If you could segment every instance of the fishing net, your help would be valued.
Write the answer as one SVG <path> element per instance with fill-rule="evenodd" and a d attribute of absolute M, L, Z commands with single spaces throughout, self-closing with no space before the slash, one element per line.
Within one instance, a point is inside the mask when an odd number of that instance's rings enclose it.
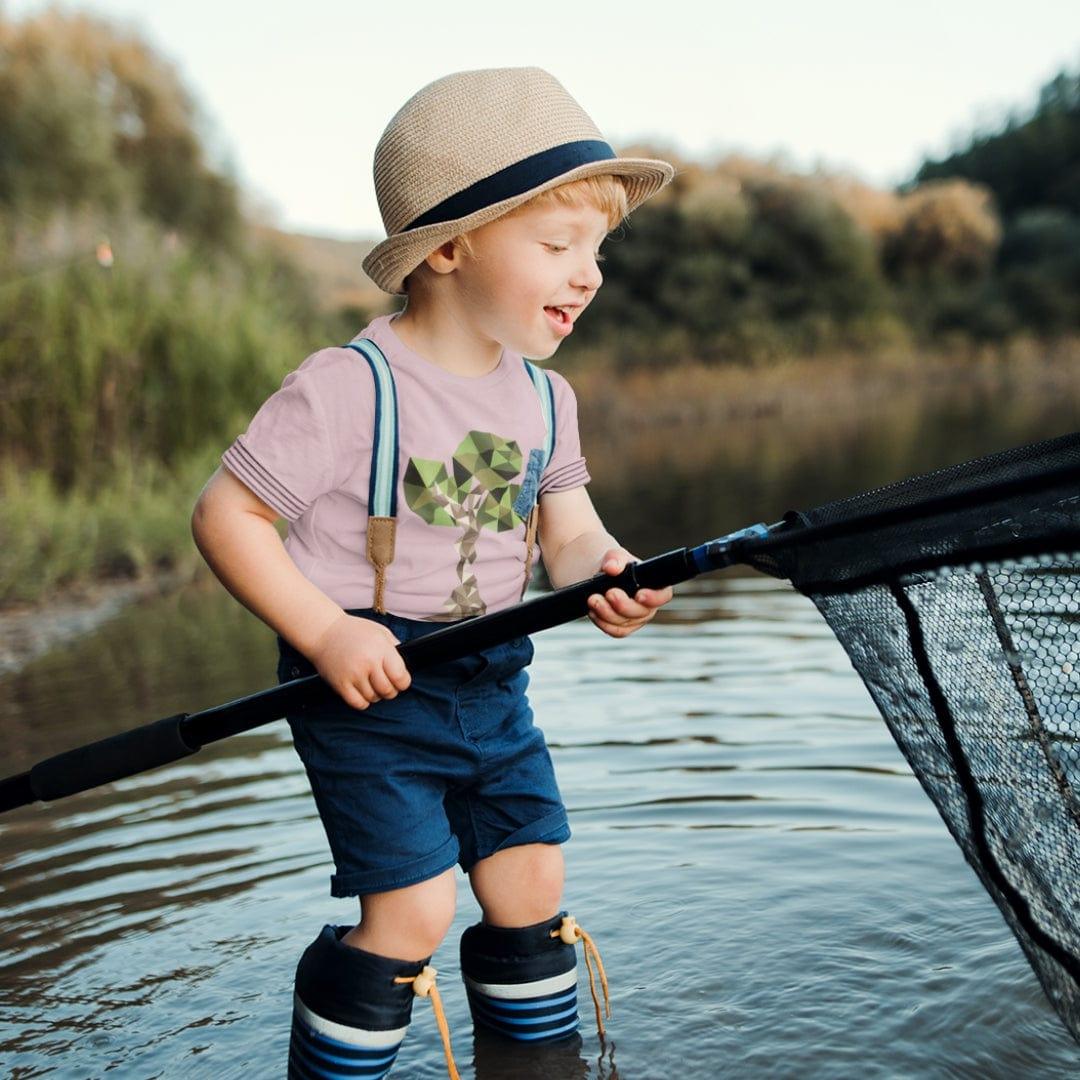
<path fill-rule="evenodd" d="M 787 578 L 815 603 L 846 650 L 918 779 L 1016 935 L 1050 999 L 1074 1037 L 1080 1040 L 1080 517 L 1080 434 L 1010 450 L 787 517 L 788 528 L 758 545 L 749 563 L 768 573 Z"/>

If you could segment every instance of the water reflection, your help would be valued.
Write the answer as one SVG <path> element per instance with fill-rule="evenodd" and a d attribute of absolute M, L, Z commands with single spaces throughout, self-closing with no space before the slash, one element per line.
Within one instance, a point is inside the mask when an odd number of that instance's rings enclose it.
<path fill-rule="evenodd" d="M 789 509 L 804 509 L 994 451 L 1079 430 L 1080 414 L 1072 394 L 1035 396 L 1006 385 L 986 389 L 958 384 L 928 387 L 920 383 L 896 386 L 887 403 L 850 402 L 850 407 L 783 417 L 736 418 L 720 425 L 688 425 L 676 430 L 582 431 L 582 444 L 593 479 L 590 492 L 603 517 L 631 549 L 642 556 L 705 540 L 756 522 L 777 520 Z"/>

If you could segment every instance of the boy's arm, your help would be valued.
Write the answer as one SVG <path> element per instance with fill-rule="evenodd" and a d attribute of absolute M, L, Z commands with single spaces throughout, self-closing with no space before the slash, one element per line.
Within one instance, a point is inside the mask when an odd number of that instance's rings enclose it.
<path fill-rule="evenodd" d="M 636 558 L 618 543 L 604 527 L 584 486 L 561 492 L 549 493 L 541 496 L 538 531 L 541 553 L 549 579 L 554 587 L 559 588 L 593 576 L 600 571 L 617 574 Z M 660 590 L 641 589 L 631 598 L 619 587 L 590 597 L 589 618 L 604 632 L 617 637 L 631 633 L 653 617 L 655 609 L 672 599 L 671 587 Z"/>
<path fill-rule="evenodd" d="M 308 658 L 323 678 L 352 708 L 364 709 L 376 700 L 392 698 L 409 687 L 411 678 L 396 647 L 397 640 L 389 629 L 376 621 L 351 616 L 301 573 L 289 556 L 273 524 L 281 516 L 225 468 L 219 467 L 200 495 L 192 515 L 192 532 L 197 546 L 211 568 L 232 595 Z"/>
<path fill-rule="evenodd" d="M 235 598 L 305 655 L 310 656 L 330 625 L 343 615 L 343 609 L 305 578 L 290 558 L 274 525 L 281 516 L 221 465 L 206 484 L 195 505 L 191 525 L 195 543 L 211 569 Z"/>

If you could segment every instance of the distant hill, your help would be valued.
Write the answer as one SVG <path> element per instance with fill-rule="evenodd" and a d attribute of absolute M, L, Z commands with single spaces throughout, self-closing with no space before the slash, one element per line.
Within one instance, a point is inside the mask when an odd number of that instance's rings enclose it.
<path fill-rule="evenodd" d="M 312 278 L 319 306 L 327 312 L 353 306 L 360 307 L 366 311 L 387 310 L 398 305 L 366 276 L 362 268 L 362 260 L 376 244 L 375 240 L 346 241 L 300 233 L 286 232 L 266 225 L 254 224 L 251 229 L 257 237 L 279 249 Z"/>

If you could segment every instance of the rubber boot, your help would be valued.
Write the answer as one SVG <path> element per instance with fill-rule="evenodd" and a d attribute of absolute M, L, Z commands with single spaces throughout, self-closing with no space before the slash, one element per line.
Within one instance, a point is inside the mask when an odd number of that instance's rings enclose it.
<path fill-rule="evenodd" d="M 578 1029 L 576 949 L 551 934 L 560 928 L 563 912 L 551 919 L 522 928 L 499 928 L 480 923 L 467 928 L 462 935 L 460 953 L 461 970 L 475 1027 L 488 1029 L 515 1041 L 537 1044 L 574 1038 Z"/>
<path fill-rule="evenodd" d="M 318 1080 L 345 1075 L 363 1080 L 379 1080 L 390 1071 L 410 1021 L 414 994 L 410 983 L 395 983 L 395 977 L 415 977 L 427 961 L 410 962 L 383 957 L 344 944 L 341 939 L 352 927 L 327 925 L 303 953 L 296 971 L 292 1029 L 288 1065 L 288 1080 Z"/>

